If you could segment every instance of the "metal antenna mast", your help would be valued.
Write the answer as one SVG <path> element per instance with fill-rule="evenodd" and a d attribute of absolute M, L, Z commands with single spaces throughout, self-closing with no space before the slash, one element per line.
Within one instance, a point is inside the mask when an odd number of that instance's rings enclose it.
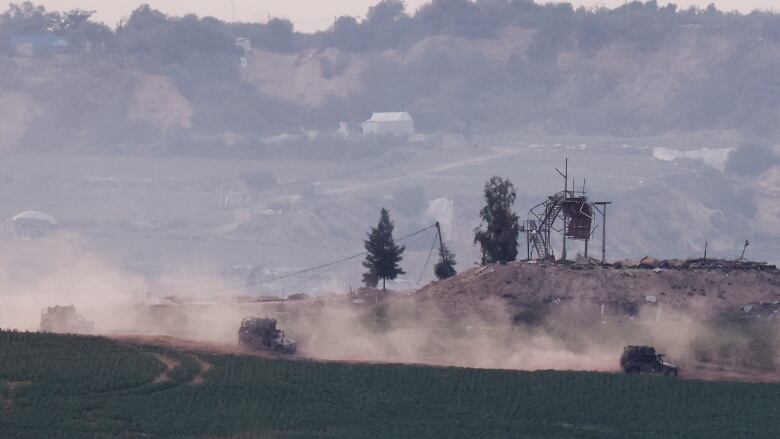
<path fill-rule="evenodd" d="M 582 191 L 576 191 L 576 181 L 572 179 L 572 186 L 569 187 L 568 159 L 566 159 L 564 170 L 555 169 L 564 180 L 564 190 L 547 197 L 547 200 L 531 208 L 529 212 L 529 219 L 524 221 L 521 231 L 526 232 L 527 254 L 529 259 L 533 258 L 535 253 L 537 258 L 545 260 L 555 260 L 552 246 L 551 237 L 553 231 L 561 233 L 563 244 L 562 248 L 561 261 L 567 261 L 568 240 L 585 241 L 585 256 L 588 257 L 589 241 L 595 231 L 594 224 L 594 212 L 600 213 L 602 217 L 602 262 L 606 262 L 606 206 L 612 202 L 590 202 L 587 197 L 586 188 L 586 180 L 583 179 Z"/>
<path fill-rule="evenodd" d="M 748 246 L 750 245 L 749 240 L 746 240 L 744 245 L 742 251 L 741 255 L 739 259 L 740 262 L 744 260 L 744 258 L 745 252 Z"/>

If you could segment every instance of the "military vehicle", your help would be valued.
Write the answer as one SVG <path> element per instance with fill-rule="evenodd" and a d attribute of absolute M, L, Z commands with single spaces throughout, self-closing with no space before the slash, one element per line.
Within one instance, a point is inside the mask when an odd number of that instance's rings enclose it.
<path fill-rule="evenodd" d="M 666 375 L 678 376 L 678 367 L 668 363 L 663 360 L 664 354 L 658 354 L 653 346 L 626 346 L 620 359 L 621 368 L 627 373 L 634 373 L 638 374 L 642 372 L 659 373 Z"/>
<path fill-rule="evenodd" d="M 284 332 L 277 328 L 277 319 L 267 318 L 249 317 L 242 320 L 241 325 L 238 331 L 238 337 L 239 345 L 259 350 L 267 350 L 287 354 L 295 354 L 297 346 L 295 341 L 286 337 Z"/>
<path fill-rule="evenodd" d="M 60 306 L 48 307 L 42 310 L 40 328 L 42 332 L 84 334 L 90 334 L 94 333 L 94 322 L 86 321 L 84 317 L 77 313 L 75 306 L 72 305 L 68 306 Z"/>

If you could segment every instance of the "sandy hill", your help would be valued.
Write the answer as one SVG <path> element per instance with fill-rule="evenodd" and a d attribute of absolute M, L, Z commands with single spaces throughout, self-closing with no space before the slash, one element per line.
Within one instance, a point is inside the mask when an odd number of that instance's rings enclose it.
<path fill-rule="evenodd" d="M 585 266 L 531 263 L 518 261 L 504 265 L 493 265 L 470 269 L 450 279 L 429 284 L 418 292 L 418 300 L 440 305 L 447 312 L 457 314 L 468 313 L 480 304 L 505 305 L 516 319 L 531 318 L 539 311 L 549 307 L 577 304 L 581 309 L 600 309 L 603 304 L 606 313 L 636 315 L 649 309 L 661 308 L 684 311 L 748 312 L 774 312 L 780 298 L 780 271 L 772 267 L 766 270 L 704 269 L 675 269 L 625 268 L 617 266 Z"/>

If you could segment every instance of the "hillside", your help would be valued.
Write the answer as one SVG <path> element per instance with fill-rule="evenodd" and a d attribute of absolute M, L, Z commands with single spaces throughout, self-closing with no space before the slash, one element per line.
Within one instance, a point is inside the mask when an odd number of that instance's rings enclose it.
<path fill-rule="evenodd" d="M 341 16 L 329 30 L 313 34 L 298 33 L 291 22 L 277 18 L 264 23 L 225 23 L 209 17 L 169 17 L 144 5 L 114 30 L 90 21 L 90 12 L 79 11 L 76 17 L 27 4 L 11 7 L 0 15 L 0 82 L 5 90 L 0 96 L 0 116 L 12 105 L 20 109 L 12 118 L 0 117 L 1 150 L 54 150 L 215 155 L 267 155 L 267 149 L 256 147 L 275 135 L 305 131 L 335 132 L 340 121 L 361 122 L 377 111 L 410 111 L 420 133 L 448 132 L 470 139 L 486 134 L 650 136 L 712 132 L 765 139 L 778 136 L 777 70 L 780 66 L 780 37 L 776 31 L 779 15 L 767 12 L 744 15 L 722 13 L 713 8 L 684 10 L 651 2 L 632 2 L 621 8 L 576 9 L 567 4 L 541 5 L 525 0 L 501 2 L 450 0 L 435 1 L 408 16 L 399 0 L 384 0 L 369 10 L 364 20 Z M 44 41 L 61 41 L 58 47 Z"/>
<path fill-rule="evenodd" d="M 735 313 L 752 304 L 777 304 L 780 299 L 780 271 L 772 267 L 765 270 L 716 268 L 708 269 L 661 268 L 640 268 L 637 260 L 631 266 L 620 263 L 611 266 L 589 265 L 566 265 L 518 261 L 503 265 L 491 265 L 467 270 L 450 279 L 431 283 L 417 292 L 418 300 L 438 304 L 444 309 L 456 313 L 461 308 L 467 310 L 483 302 L 503 304 L 513 311 L 554 309 L 558 305 L 572 304 L 584 311 L 600 311 L 600 305 L 605 305 L 605 315 L 637 316 L 651 308 L 654 316 L 658 309 L 709 316 L 721 313 Z"/>
<path fill-rule="evenodd" d="M 599 368 L 610 367 L 608 359 L 624 345 L 645 344 L 657 346 L 685 370 L 718 370 L 736 373 L 777 370 L 780 327 L 776 316 L 780 311 L 780 271 L 770 267 L 765 270 L 723 268 L 701 269 L 667 268 L 640 268 L 623 263 L 612 266 L 569 266 L 515 262 L 505 265 L 493 265 L 467 270 L 450 279 L 429 284 L 415 294 L 416 302 L 425 309 L 432 309 L 444 319 L 456 319 L 477 328 L 506 327 L 511 324 L 517 340 L 511 347 L 520 353 L 514 364 L 524 365 L 547 361 L 555 368 L 562 364 L 576 368 L 585 362 L 582 355 Z"/>
<path fill-rule="evenodd" d="M 615 438 L 691 437 L 730 438 L 737 436 L 772 437 L 778 429 L 773 410 L 780 402 L 778 385 L 677 380 L 656 376 L 629 376 L 597 373 L 523 372 L 393 365 L 349 364 L 275 360 L 126 344 L 95 338 L 9 332 L 0 332 L 0 435 L 5 438 L 102 438 L 115 437 L 272 438 L 337 437 L 341 438 L 452 437 L 532 438 L 537 437 Z"/>

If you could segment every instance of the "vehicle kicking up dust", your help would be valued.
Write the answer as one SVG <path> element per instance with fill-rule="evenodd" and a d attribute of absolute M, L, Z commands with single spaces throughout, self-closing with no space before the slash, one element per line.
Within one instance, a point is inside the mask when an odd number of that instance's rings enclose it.
<path fill-rule="evenodd" d="M 651 346 L 626 346 L 620 359 L 621 368 L 627 373 L 637 373 L 646 372 L 678 376 L 678 368 L 672 364 L 668 363 L 663 360 L 664 354 L 657 354 L 655 348 Z"/>
<path fill-rule="evenodd" d="M 277 319 L 267 318 L 248 317 L 242 320 L 238 333 L 238 337 L 239 345 L 259 350 L 268 350 L 286 354 L 295 354 L 297 345 L 295 341 L 286 337 L 284 332 L 276 328 L 277 323 Z"/>
<path fill-rule="evenodd" d="M 78 314 L 74 305 L 68 306 L 59 306 L 47 307 L 42 311 L 41 316 L 40 329 L 43 332 L 82 334 L 95 334 L 94 322 L 88 321 L 80 314 Z"/>

